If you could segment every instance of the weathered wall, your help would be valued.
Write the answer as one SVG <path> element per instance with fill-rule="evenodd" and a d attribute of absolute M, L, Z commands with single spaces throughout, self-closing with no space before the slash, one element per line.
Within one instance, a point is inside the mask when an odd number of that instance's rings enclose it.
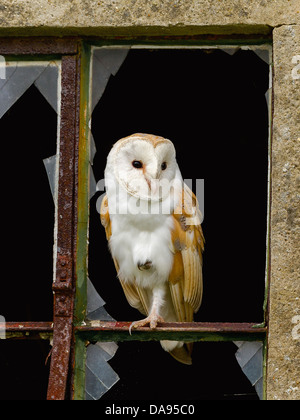
<path fill-rule="evenodd" d="M 126 35 L 188 35 L 211 34 L 270 34 L 273 30 L 274 42 L 274 104 L 272 154 L 271 236 L 270 251 L 271 258 L 270 273 L 270 308 L 269 343 L 267 373 L 267 399 L 300 399 L 300 227 L 300 65 L 297 69 L 300 59 L 300 0 L 122 0 L 1 0 L 0 9 L 0 35 L 28 36 L 33 35 L 96 35 L 103 36 Z"/>
<path fill-rule="evenodd" d="M 157 29 L 166 34 L 236 33 L 256 33 L 268 32 L 270 28 L 285 24 L 294 24 L 300 21 L 300 0 L 155 0 L 150 1 L 140 0 L 1 0 L 0 11 L 0 33 L 21 34 L 27 36 L 31 34 L 82 34 L 86 35 L 119 34 L 157 34 Z"/>
<path fill-rule="evenodd" d="M 296 63 L 300 64 L 300 25 L 296 26 L 283 26 L 274 30 L 274 109 L 272 155 L 272 201 L 271 224 L 271 267 L 270 300 L 269 345 L 268 370 L 268 399 L 300 399 L 300 67 Z"/>

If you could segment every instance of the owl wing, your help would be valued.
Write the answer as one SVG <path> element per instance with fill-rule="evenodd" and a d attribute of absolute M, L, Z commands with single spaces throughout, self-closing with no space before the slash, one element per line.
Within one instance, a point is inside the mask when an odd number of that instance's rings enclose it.
<path fill-rule="evenodd" d="M 179 322 L 191 322 L 193 319 L 193 313 L 198 311 L 202 298 L 202 253 L 204 249 L 204 239 L 200 223 L 201 215 L 196 197 L 188 187 L 184 185 L 183 193 L 178 207 L 174 211 L 173 216 L 174 227 L 172 233 L 172 240 L 171 249 L 174 255 L 173 266 L 169 278 L 169 283 L 170 291 L 175 312 Z M 146 316 L 149 312 L 149 298 L 145 290 L 127 282 L 119 275 L 119 279 L 124 292 L 129 304 Z M 105 229 L 107 240 L 111 238 L 111 221 L 109 213 L 107 196 L 105 196 L 102 201 L 100 213 L 101 218 L 101 222 Z M 117 272 L 119 273 L 119 268 L 118 263 L 114 258 L 114 262 Z"/>
<path fill-rule="evenodd" d="M 172 269 L 169 278 L 169 283 L 170 291 L 176 315 L 179 322 L 193 322 L 193 314 L 197 312 L 201 304 L 203 287 L 202 278 L 202 254 L 204 250 L 204 238 L 200 222 L 201 216 L 197 199 L 188 186 L 184 184 L 181 198 L 177 207 L 174 211 L 173 216 L 174 228 L 172 232 L 172 244 L 171 248 L 174 255 L 174 260 Z"/>
<path fill-rule="evenodd" d="M 125 295 L 127 300 L 130 305 L 140 311 L 142 314 L 147 315 L 149 311 L 149 301 L 146 292 L 139 288 L 127 282 L 125 282 L 119 274 L 119 266 L 117 260 L 113 259 L 118 276 Z M 101 222 L 105 229 L 106 235 L 107 240 L 109 241 L 112 233 L 111 228 L 111 221 L 109 213 L 108 202 L 107 195 L 105 195 L 102 201 L 100 210 L 100 214 Z"/>

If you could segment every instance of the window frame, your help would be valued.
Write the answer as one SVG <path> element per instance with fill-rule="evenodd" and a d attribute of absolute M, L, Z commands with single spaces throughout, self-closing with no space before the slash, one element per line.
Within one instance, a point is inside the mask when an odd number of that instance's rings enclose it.
<path fill-rule="evenodd" d="M 61 400 L 66 399 L 83 400 L 85 395 L 85 362 L 87 341 L 124 341 L 135 340 L 142 341 L 168 339 L 191 341 L 261 341 L 264 345 L 264 371 L 266 367 L 268 320 L 268 301 L 270 274 L 270 229 L 269 222 L 271 202 L 270 192 L 271 182 L 269 172 L 269 186 L 267 236 L 266 281 L 264 312 L 264 319 L 261 324 L 245 323 L 210 323 L 206 322 L 180 323 L 165 323 L 154 331 L 147 327 L 137 328 L 133 335 L 129 334 L 130 322 L 85 321 L 86 303 L 89 208 L 89 144 L 90 140 L 89 119 L 91 46 L 120 45 L 140 45 L 146 48 L 155 45 L 191 47 L 195 46 L 230 45 L 234 46 L 272 44 L 271 36 L 210 36 L 205 35 L 197 37 L 162 37 L 103 39 L 84 39 L 75 37 L 61 38 L 0 38 L 0 54 L 6 56 L 22 56 L 29 60 L 51 56 L 60 56 L 62 69 L 61 80 L 61 102 L 59 148 L 60 153 L 59 164 L 63 171 L 59 171 L 58 184 L 57 217 L 57 247 L 55 256 L 56 266 L 53 288 L 54 297 L 53 302 L 54 315 L 53 322 L 6 322 L 6 339 L 53 339 L 47 400 Z M 264 374 L 264 396 L 266 378 Z"/>
<path fill-rule="evenodd" d="M 61 98 L 59 144 L 59 164 L 63 171 L 59 171 L 57 201 L 56 207 L 57 243 L 54 259 L 55 269 L 55 276 L 52 287 L 54 295 L 53 304 L 53 322 L 7 322 L 5 326 L 7 339 L 48 339 L 52 337 L 53 341 L 47 399 L 52 400 L 65 399 L 72 343 L 73 329 L 73 314 L 75 287 L 75 265 L 77 217 L 77 183 L 77 156 L 79 132 L 78 133 L 79 86 L 78 69 L 80 64 L 79 45 L 77 38 L 58 39 L 54 38 L 9 38 L 5 39 L 0 38 L 0 54 L 5 56 L 20 57 L 29 61 L 59 56 L 61 63 Z"/>

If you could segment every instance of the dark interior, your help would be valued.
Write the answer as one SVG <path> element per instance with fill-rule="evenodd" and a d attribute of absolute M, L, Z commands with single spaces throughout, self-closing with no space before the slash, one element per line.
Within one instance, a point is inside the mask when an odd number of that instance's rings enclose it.
<path fill-rule="evenodd" d="M 40 340 L 0 340 L 0 369 L 1 373 L 0 386 L 0 400 L 4 401 L 39 400 L 46 400 L 50 361 L 48 357 L 51 348 L 48 341 Z"/>
<path fill-rule="evenodd" d="M 240 51 L 231 56 L 222 51 L 182 50 L 131 50 L 116 76 L 111 78 L 106 89 L 93 114 L 92 130 L 97 148 L 93 169 L 97 181 L 103 178 L 107 155 L 115 141 L 134 132 L 145 132 L 164 136 L 173 141 L 177 151 L 177 160 L 184 179 L 195 179 L 205 179 L 205 217 L 202 225 L 206 241 L 204 257 L 204 290 L 203 303 L 196 317 L 197 321 L 248 322 L 261 322 L 263 318 L 263 306 L 266 253 L 268 145 L 268 113 L 265 94 L 268 88 L 268 66 L 251 51 Z M 118 320 L 136 319 L 136 310 L 131 311 L 121 297 L 123 293 L 116 280 L 115 269 L 109 254 L 103 228 L 100 223 L 95 203 L 98 195 L 91 200 L 89 273 L 91 279 L 106 302 L 109 313 Z M 103 279 L 103 262 L 105 262 L 106 275 Z"/>
<path fill-rule="evenodd" d="M 44 164 L 43 159 L 56 154 L 57 114 L 33 85 L 9 110 L 0 121 L 3 164 L 1 168 L 3 196 L 2 205 L 3 231 L 2 238 L 5 244 L 2 248 L 3 275 L 1 283 L 0 304 L 0 314 L 8 321 L 51 321 L 53 317 L 53 296 L 52 292 L 53 268 L 54 205 Z M 0 400 L 46 400 L 49 365 L 46 361 L 50 346 L 48 341 L 0 340 Z"/>
<path fill-rule="evenodd" d="M 268 152 L 268 110 L 264 94 L 268 90 L 269 66 L 253 52 L 240 50 L 232 56 L 220 50 L 131 50 L 116 76 L 112 76 L 102 97 L 93 113 L 92 130 L 97 148 L 93 169 L 97 181 L 103 178 L 107 154 L 118 139 L 136 132 L 156 134 L 172 140 L 177 151 L 177 160 L 184 179 L 205 179 L 205 217 L 202 225 L 206 241 L 204 257 L 204 293 L 202 306 L 195 317 L 195 321 L 226 322 L 262 322 L 263 311 L 266 253 Z M 179 365 L 155 343 L 123 343 L 111 363 L 122 379 L 103 399 L 133 398 L 171 398 L 179 391 L 182 398 L 198 397 L 207 399 L 212 398 L 256 398 L 252 387 L 237 365 L 234 355 L 235 344 L 199 343 L 195 345 L 192 368 Z M 143 316 L 128 305 L 119 283 L 96 208 L 98 193 L 92 198 L 90 207 L 89 258 L 89 277 L 106 303 L 107 312 L 118 321 L 140 320 Z M 186 383 L 190 373 L 199 379 L 196 391 Z M 215 386 L 207 387 L 210 380 Z M 216 360 L 219 365 L 213 371 Z"/>
<path fill-rule="evenodd" d="M 53 298 L 52 291 L 53 269 L 54 205 L 45 168 L 42 160 L 56 154 L 57 115 L 41 94 L 33 85 L 9 110 L 0 121 L 3 163 L 1 170 L 2 176 L 3 200 L 2 211 L 5 245 L 3 249 L 2 259 L 8 265 L 2 280 L 0 299 L 0 314 L 4 316 L 7 321 L 49 321 L 53 319 L 52 312 Z"/>

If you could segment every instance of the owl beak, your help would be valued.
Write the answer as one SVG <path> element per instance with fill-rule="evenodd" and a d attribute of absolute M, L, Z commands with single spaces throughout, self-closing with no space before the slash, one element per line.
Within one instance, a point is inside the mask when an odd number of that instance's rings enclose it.
<path fill-rule="evenodd" d="M 150 191 L 151 191 L 152 194 L 156 194 L 156 193 L 159 188 L 159 179 L 154 178 L 148 179 L 150 178 L 145 177 L 147 183 Z"/>

